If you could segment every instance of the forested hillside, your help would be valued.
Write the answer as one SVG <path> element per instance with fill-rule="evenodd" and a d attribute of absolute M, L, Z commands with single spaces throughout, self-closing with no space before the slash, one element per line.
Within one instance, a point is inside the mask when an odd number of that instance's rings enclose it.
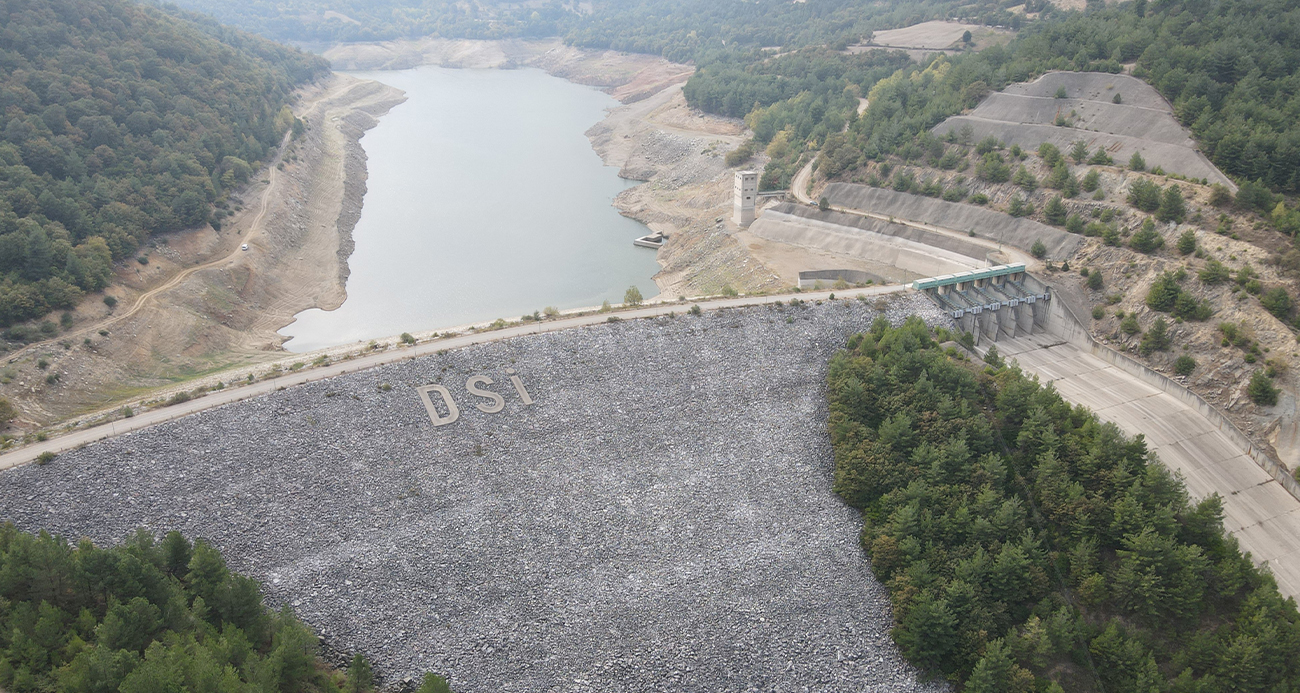
<path fill-rule="evenodd" d="M 449 2 L 445 0 L 179 0 L 178 5 L 211 14 L 222 22 L 278 40 L 313 42 L 370 41 L 429 36 L 485 39 L 554 36 L 575 13 L 558 3 L 547 3 L 537 7 L 493 0 L 468 3 Z"/>
<path fill-rule="evenodd" d="M 1257 570 L 1223 531 L 1221 503 L 1216 496 L 1192 503 L 1181 481 L 1150 457 L 1142 438 L 1132 439 L 990 355 L 988 368 L 978 368 L 955 351 L 941 351 L 925 325 L 915 318 L 896 330 L 881 319 L 832 360 L 829 372 L 830 428 L 835 454 L 835 490 L 865 515 L 861 538 L 876 576 L 887 584 L 895 609 L 894 638 L 910 661 L 972 693 L 1015 691 L 1291 691 L 1300 685 L 1300 616 L 1293 601 L 1282 599 L 1271 577 Z"/>
<path fill-rule="evenodd" d="M 0 326 L 38 317 L 52 310 L 73 307 L 84 293 L 103 288 L 111 278 L 111 261 L 128 256 L 152 233 L 181 229 L 210 221 L 214 204 L 232 187 L 241 185 L 295 123 L 286 105 L 293 87 L 325 73 L 328 66 L 320 58 L 218 25 L 207 18 L 144 7 L 125 0 L 0 0 L 0 103 L 4 110 L 0 163 Z"/>
<path fill-rule="evenodd" d="M 1048 70 L 1084 70 L 1118 72 L 1125 63 L 1136 62 L 1132 74 L 1149 81 L 1174 104 L 1176 116 L 1191 129 L 1207 155 L 1223 171 L 1242 180 L 1260 180 L 1277 191 L 1300 191 L 1300 7 L 1283 0 L 1238 0 L 1166 2 L 1149 7 L 1141 0 L 1034 24 L 1005 49 L 999 47 L 911 68 L 878 86 L 871 96 L 874 106 L 842 141 L 825 143 L 836 172 L 914 144 L 915 138 L 947 117 L 976 104 L 989 91 L 1029 79 Z"/>
<path fill-rule="evenodd" d="M 422 37 L 465 38 L 561 37 L 581 47 L 659 54 L 676 61 L 704 61 L 713 52 L 740 46 L 743 50 L 763 46 L 805 47 L 844 44 L 870 35 L 874 29 L 904 26 L 929 19 L 960 15 L 982 23 L 1018 25 L 1024 18 L 991 1 L 924 0 L 917 2 L 858 3 L 841 0 L 810 0 L 794 4 L 785 0 L 721 3 L 704 0 L 597 0 L 579 11 L 577 2 L 550 2 L 536 6 L 492 0 L 453 3 L 446 0 L 180 0 L 179 5 L 211 14 L 224 22 L 283 41 L 364 41 Z"/>
<path fill-rule="evenodd" d="M 739 116 L 786 99 L 791 107 L 829 118 L 794 141 L 795 147 L 827 145 L 820 134 L 845 121 L 844 110 L 824 102 L 823 95 L 855 67 L 856 57 L 838 51 L 880 29 L 911 25 L 927 19 L 948 18 L 1025 28 L 1022 36 L 1007 47 L 942 59 L 937 65 L 908 68 L 880 94 L 881 107 L 830 148 L 840 170 L 910 143 L 917 134 L 978 101 L 985 93 L 1053 69 L 1115 71 L 1135 62 L 1134 74 L 1150 81 L 1168 98 L 1217 166 L 1241 180 L 1260 180 L 1277 191 L 1300 191 L 1300 7 L 1286 0 L 1134 0 L 1120 4 L 1090 3 L 1084 12 L 1065 12 L 1045 3 L 1031 3 L 1040 13 L 1030 21 L 993 3 L 919 2 L 856 3 L 836 1 L 719 3 L 696 0 L 645 0 L 593 3 L 590 12 L 578 13 L 571 5 L 552 4 L 531 12 L 493 3 L 464 5 L 422 0 L 386 0 L 377 4 L 351 0 L 294 0 L 289 4 L 247 0 L 184 0 L 189 5 L 283 38 L 338 40 L 408 36 L 483 37 L 560 35 L 576 46 L 659 54 L 676 61 L 693 61 L 700 69 L 688 94 L 691 105 L 713 113 Z M 760 48 L 820 49 L 815 60 L 782 61 Z M 755 144 L 767 146 L 776 132 L 761 132 Z"/>
<path fill-rule="evenodd" d="M 75 546 L 48 534 L 32 535 L 0 523 L 0 688 L 15 693 L 58 691 L 65 693 L 139 693 L 169 691 L 332 692 L 362 693 L 374 690 L 370 663 L 358 655 L 344 678 L 331 671 L 319 657 L 317 637 L 287 609 L 270 613 L 263 605 L 259 584 L 229 571 L 219 551 L 202 541 L 191 543 L 174 531 L 160 543 L 143 530 L 115 548 L 101 550 L 86 540 Z M 450 693 L 444 679 L 431 673 L 417 693 Z"/>

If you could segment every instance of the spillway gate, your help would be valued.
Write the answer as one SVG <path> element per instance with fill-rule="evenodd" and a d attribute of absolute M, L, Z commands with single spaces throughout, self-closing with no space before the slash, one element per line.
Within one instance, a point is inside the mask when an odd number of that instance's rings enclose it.
<path fill-rule="evenodd" d="M 928 295 L 941 309 L 950 314 L 962 330 L 972 333 L 978 342 L 984 339 L 996 341 L 1002 336 L 1013 338 L 1038 332 L 1046 328 L 1049 320 L 1050 287 L 1028 274 L 1024 263 L 1014 263 L 916 280 L 911 287 Z"/>

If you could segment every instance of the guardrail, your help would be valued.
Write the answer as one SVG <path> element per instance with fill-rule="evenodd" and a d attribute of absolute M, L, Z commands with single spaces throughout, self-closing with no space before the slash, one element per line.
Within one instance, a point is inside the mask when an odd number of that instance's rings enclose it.
<path fill-rule="evenodd" d="M 1215 407 L 1185 386 L 1133 359 L 1096 341 L 1074 314 L 1064 300 L 1052 301 L 1053 313 L 1058 305 L 1065 312 L 1056 316 L 1055 324 L 1049 325 L 1049 330 L 1080 347 L 1086 347 L 1091 354 L 1158 388 L 1194 408 L 1213 424 L 1293 496 L 1300 501 L 1300 484 L 1277 459 L 1251 441 L 1234 423 Z M 1059 318 L 1068 318 L 1069 326 L 1061 325 L 1066 321 Z"/>

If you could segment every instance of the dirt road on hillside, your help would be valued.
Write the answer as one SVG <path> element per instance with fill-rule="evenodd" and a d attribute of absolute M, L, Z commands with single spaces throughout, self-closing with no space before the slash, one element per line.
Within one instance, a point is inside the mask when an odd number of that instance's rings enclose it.
<path fill-rule="evenodd" d="M 300 91 L 294 112 L 309 125 L 304 136 L 285 143 L 249 187 L 230 198 L 236 212 L 219 232 L 209 226 L 156 238 L 141 254 L 149 263 L 124 262 L 109 293 L 117 299 L 119 308 L 110 311 L 97 296 L 88 297 L 75 313 L 74 328 L 52 339 L 9 354 L 0 377 L 0 393 L 21 409 L 21 425 L 33 427 L 104 406 L 146 390 L 226 367 L 279 358 L 277 330 L 303 309 L 336 307 L 345 298 L 346 258 L 351 252 L 350 230 L 358 218 L 365 187 L 364 153 L 357 142 L 363 132 L 377 122 L 375 118 L 404 98 L 388 86 L 338 75 Z"/>

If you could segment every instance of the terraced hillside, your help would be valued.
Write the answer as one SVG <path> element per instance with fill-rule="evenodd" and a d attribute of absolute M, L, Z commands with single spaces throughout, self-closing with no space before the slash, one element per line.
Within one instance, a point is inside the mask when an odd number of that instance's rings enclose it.
<path fill-rule="evenodd" d="M 991 136 L 1007 144 L 1035 150 L 1046 141 L 1064 150 L 1081 138 L 1091 150 L 1102 148 L 1117 161 L 1127 161 L 1134 152 L 1139 152 L 1149 165 L 1188 177 L 1225 185 L 1235 190 L 1235 184 L 1220 172 L 1199 150 L 1188 132 L 1175 118 L 1168 102 L 1148 84 L 1131 76 L 1102 73 L 1050 72 L 1032 82 L 1012 85 L 1002 91 L 990 94 L 971 113 L 950 117 L 933 130 L 942 136 L 969 127 L 976 140 Z M 1056 125 L 1059 117 L 1069 125 Z"/>

